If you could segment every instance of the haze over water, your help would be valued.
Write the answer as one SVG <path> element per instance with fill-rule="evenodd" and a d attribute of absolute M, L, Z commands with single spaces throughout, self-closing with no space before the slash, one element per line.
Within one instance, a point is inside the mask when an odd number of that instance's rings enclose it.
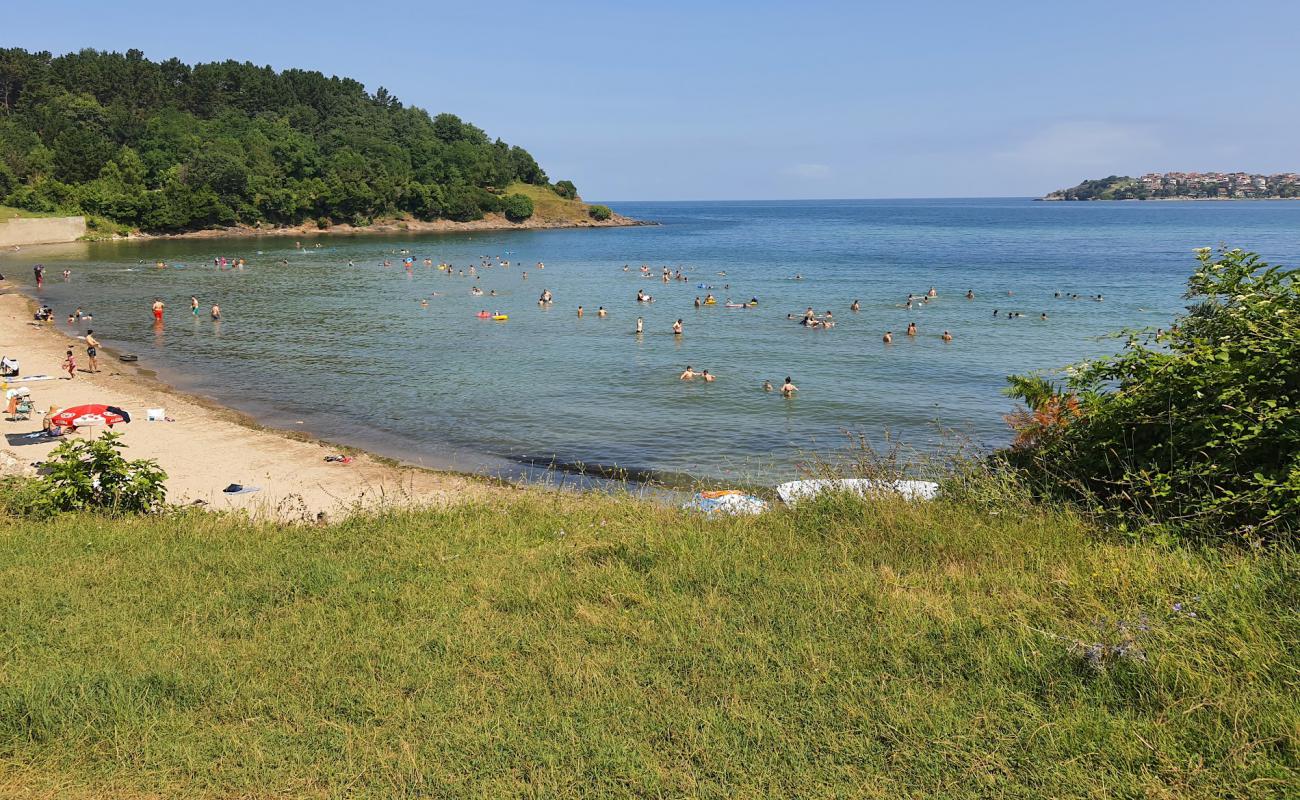
<path fill-rule="evenodd" d="M 47 265 L 44 299 L 54 306 L 60 327 L 77 304 L 93 314 L 96 336 L 186 389 L 211 396 L 281 428 L 297 429 L 432 466 L 499 471 L 526 460 L 609 465 L 714 478 L 789 479 L 804 451 L 841 448 L 845 430 L 928 448 L 947 427 L 989 447 L 1009 440 L 1002 416 L 1014 404 L 1000 394 L 1007 374 L 1054 367 L 1116 350 L 1120 342 L 1105 335 L 1125 328 L 1166 326 L 1179 310 L 1195 247 L 1223 244 L 1260 251 L 1269 262 L 1300 265 L 1300 202 L 1038 203 L 1023 199 L 865 201 L 615 203 L 618 212 L 663 223 L 658 227 L 412 236 L 302 237 L 303 251 L 289 238 L 119 242 L 31 249 L 0 256 L 0 272 L 31 289 L 33 262 Z M 451 262 L 459 273 L 488 255 L 509 259 L 512 267 L 479 270 L 477 285 L 500 296 L 471 297 L 472 277 L 450 277 L 422 261 Z M 785 319 L 808 308 L 834 311 L 835 329 L 811 331 Z M 760 390 L 764 378 L 778 385 L 789 374 L 802 391 L 792 401 Z M 677 380 L 686 364 L 717 374 L 715 384 Z M 909 292 L 920 297 L 933 285 L 940 297 L 910 312 L 900 306 Z M 148 310 L 155 294 L 168 303 L 165 325 L 155 329 Z M 215 270 L 216 256 L 248 259 L 243 270 Z M 688 272 L 688 283 L 658 281 L 664 265 Z M 724 301 L 759 298 L 757 309 L 728 310 Z M 480 309 L 510 314 L 504 324 L 475 318 Z M 719 304 L 696 311 L 692 300 L 711 291 Z M 543 311 L 535 303 L 543 288 L 554 293 L 555 305 Z M 57 365 L 24 364 L 24 373 L 57 372 Z M 417 259 L 410 274 L 401 265 L 401 248 Z M 215 324 L 206 312 L 215 301 L 226 317 Z M 656 298 L 650 306 L 635 303 L 638 287 Z M 203 303 L 197 319 L 188 310 L 192 293 Z M 673 337 L 669 326 L 680 316 L 686 335 Z M 645 336 L 631 335 L 638 315 L 645 318 Z M 903 335 L 909 320 L 920 328 L 915 340 Z M 892 347 L 880 342 L 885 330 L 895 332 Z M 641 279 L 639 265 L 651 266 L 653 279 Z M 154 269 L 160 258 L 176 268 Z"/>

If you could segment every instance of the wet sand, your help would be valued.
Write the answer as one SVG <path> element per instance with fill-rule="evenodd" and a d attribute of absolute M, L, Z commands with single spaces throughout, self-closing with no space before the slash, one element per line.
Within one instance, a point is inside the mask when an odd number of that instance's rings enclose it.
<path fill-rule="evenodd" d="M 93 402 L 119 406 L 131 413 L 132 423 L 113 427 L 122 433 L 128 458 L 154 458 L 166 470 L 169 502 L 186 504 L 200 501 L 217 510 L 243 509 L 257 516 L 313 520 L 321 513 L 334 518 L 356 508 L 389 505 L 448 505 L 516 490 L 483 479 L 404 466 L 286 432 L 265 429 L 240 414 L 203 399 L 180 393 L 151 377 L 148 371 L 120 361 L 117 354 L 100 349 L 98 374 L 88 374 L 85 344 L 63 333 L 65 317 L 50 323 L 34 323 L 32 301 L 10 289 L 0 296 L 0 355 L 19 358 L 22 374 L 8 386 L 29 386 L 35 408 L 29 421 L 0 420 L 0 474 L 36 474 L 32 463 L 43 460 L 59 440 L 23 439 L 25 434 L 40 430 L 42 414 L 51 406 L 64 408 Z M 79 371 L 70 381 L 61 367 L 67 348 L 73 349 Z M 146 409 L 162 407 L 173 421 L 146 422 Z M 260 487 L 258 492 L 234 495 L 221 491 L 231 483 Z M 324 461 L 326 455 L 351 455 L 350 465 Z M 43 374 L 53 376 L 53 380 L 23 381 L 28 377 Z M 72 435 L 99 435 L 94 429 Z"/>

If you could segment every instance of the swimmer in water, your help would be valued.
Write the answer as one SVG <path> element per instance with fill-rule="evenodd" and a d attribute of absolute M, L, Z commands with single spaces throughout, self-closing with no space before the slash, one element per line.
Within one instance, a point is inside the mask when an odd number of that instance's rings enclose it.
<path fill-rule="evenodd" d="M 860 300 L 855 299 L 850 307 L 850 311 L 855 312 L 860 312 Z"/>
<path fill-rule="evenodd" d="M 644 325 L 642 317 L 638 317 L 636 321 L 635 333 L 639 335 L 643 333 L 643 329 Z"/>
<path fill-rule="evenodd" d="M 581 306 L 581 305 L 577 307 L 577 317 L 582 318 L 584 313 L 583 306 Z"/>
<path fill-rule="evenodd" d="M 210 314 L 212 319 L 216 321 L 221 319 L 221 311 L 220 306 L 215 304 L 211 307 Z"/>
<path fill-rule="evenodd" d="M 953 338 L 949 331 L 945 330 L 940 338 L 945 342 L 951 342 Z"/>
<path fill-rule="evenodd" d="M 938 295 L 936 288 L 932 286 L 929 289 L 926 296 L 929 298 L 936 298 Z"/>
<path fill-rule="evenodd" d="M 882 338 L 883 343 L 888 344 L 892 344 L 892 331 L 887 331 Z"/>
<path fill-rule="evenodd" d="M 974 294 L 973 289 L 968 289 L 968 291 L 966 294 L 966 299 L 971 300 L 975 298 Z"/>
<path fill-rule="evenodd" d="M 672 326 L 672 330 L 673 334 L 677 336 L 681 336 L 683 332 L 683 327 L 682 320 L 679 318 Z"/>
<path fill-rule="evenodd" d="M 911 336 L 917 336 L 917 331 L 916 326 L 914 322 L 910 322 L 908 326 L 906 331 L 906 335 Z"/>
<path fill-rule="evenodd" d="M 782 396 L 788 398 L 792 397 L 798 391 L 798 387 L 792 383 L 791 377 L 787 376 L 783 385 L 780 390 Z"/>
<path fill-rule="evenodd" d="M 762 390 L 769 393 L 775 390 L 770 380 L 764 379 L 762 386 Z"/>
<path fill-rule="evenodd" d="M 698 372 L 697 374 L 689 364 L 679 376 L 679 380 L 691 380 L 698 376 Z"/>
<path fill-rule="evenodd" d="M 194 316 L 198 316 L 199 306 L 199 302 L 197 296 L 191 296 L 191 309 Z"/>
<path fill-rule="evenodd" d="M 1048 319 L 1048 315 L 1044 312 L 1043 311 L 1040 315 L 1040 320 L 1044 320 L 1044 321 Z"/>
<path fill-rule="evenodd" d="M 701 376 L 705 382 L 712 382 L 715 380 L 715 376 L 711 375 L 707 369 L 702 372 Z"/>
<path fill-rule="evenodd" d="M 599 318 L 603 318 L 607 317 L 607 311 L 603 306 L 599 306 L 597 314 Z"/>

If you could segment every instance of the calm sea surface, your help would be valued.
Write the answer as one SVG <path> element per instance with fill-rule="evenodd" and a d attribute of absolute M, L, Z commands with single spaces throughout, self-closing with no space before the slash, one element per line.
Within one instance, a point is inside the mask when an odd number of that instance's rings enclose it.
<path fill-rule="evenodd" d="M 70 245 L 0 255 L 0 272 L 31 290 L 35 260 L 48 267 L 44 297 L 64 320 L 77 305 L 94 314 L 95 335 L 183 388 L 208 395 L 276 426 L 306 431 L 427 465 L 507 473 L 530 461 L 598 464 L 707 477 L 787 478 L 804 452 L 842 447 L 845 430 L 927 447 L 948 427 L 990 447 L 1009 439 L 1001 417 L 1013 404 L 999 393 L 1009 373 L 1054 367 L 1116 349 L 1106 334 L 1123 328 L 1166 325 L 1179 310 L 1195 247 L 1225 244 L 1261 251 L 1270 261 L 1300 265 L 1300 202 L 1045 203 L 1013 199 L 969 200 L 613 203 L 621 213 L 663 224 L 643 228 L 307 239 L 268 238 Z M 786 319 L 808 307 L 835 313 L 833 330 L 808 330 Z M 801 389 L 792 401 L 760 390 L 764 378 L 778 385 L 788 374 Z M 687 364 L 719 376 L 712 384 L 677 380 Z M 900 304 L 934 286 L 940 297 L 910 312 Z M 167 302 L 165 323 L 155 327 L 149 309 L 155 295 Z M 248 259 L 244 269 L 217 270 L 212 261 L 219 256 Z M 689 283 L 658 281 L 664 265 L 688 272 Z M 729 311 L 723 301 L 759 298 L 758 308 Z M 512 263 L 467 274 L 485 255 Z M 711 291 L 720 304 L 696 310 L 692 300 Z M 479 320 L 480 309 L 509 314 L 507 323 Z M 540 310 L 536 301 L 544 288 L 554 293 L 554 306 Z M 23 364 L 26 372 L 56 372 L 58 364 Z M 219 302 L 225 319 L 215 324 L 206 311 Z M 638 288 L 654 296 L 653 305 L 635 303 Z M 204 304 L 197 318 L 188 311 L 191 294 Z M 686 333 L 674 338 L 669 327 L 680 317 Z M 423 263 L 453 263 L 451 276 Z M 632 335 L 637 316 L 644 317 L 645 335 Z M 910 320 L 920 329 L 915 339 L 902 335 Z M 417 260 L 409 271 L 402 266 L 403 249 Z M 474 284 L 498 296 L 471 296 Z M 896 336 L 892 347 L 880 342 L 886 329 Z M 652 267 L 653 279 L 639 277 L 641 264 Z"/>

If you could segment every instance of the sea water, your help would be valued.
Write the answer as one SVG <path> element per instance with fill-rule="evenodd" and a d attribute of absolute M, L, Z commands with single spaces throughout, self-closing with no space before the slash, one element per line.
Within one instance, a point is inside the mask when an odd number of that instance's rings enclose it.
<path fill-rule="evenodd" d="M 1300 202 L 1050 203 L 1019 199 L 612 203 L 617 212 L 661 224 L 647 227 L 422 235 L 319 236 L 115 242 L 31 248 L 0 256 L 0 271 L 33 292 L 32 262 L 44 262 L 48 281 L 39 296 L 55 308 L 58 326 L 83 334 L 87 324 L 64 325 L 76 305 L 94 315 L 95 336 L 176 384 L 252 414 L 270 425 L 304 431 L 426 465 L 510 473 L 520 464 L 582 464 L 715 479 L 773 480 L 793 477 L 807 453 L 834 453 L 851 433 L 926 450 L 959 436 L 981 447 L 997 447 L 1010 439 L 1003 417 L 1014 405 L 1002 392 L 1007 375 L 1062 366 L 1118 350 L 1117 330 L 1166 326 L 1186 303 L 1182 297 L 1197 247 L 1225 244 L 1259 251 L 1272 262 L 1300 264 Z M 835 328 L 815 331 L 793 322 L 808 308 L 834 314 Z M 800 389 L 792 400 L 761 390 L 764 379 L 779 387 L 788 375 Z M 677 379 L 687 365 L 717 375 L 713 383 Z M 163 325 L 154 325 L 149 307 L 156 296 L 168 305 Z M 688 282 L 660 282 L 663 266 L 688 273 Z M 922 297 L 933 286 L 939 297 L 906 310 L 907 294 Z M 243 269 L 217 269 L 218 257 L 247 259 Z M 58 364 L 23 364 L 27 372 L 56 372 Z M 509 315 L 505 323 L 476 318 L 483 310 Z M 718 304 L 695 309 L 693 299 L 712 293 Z M 757 308 L 727 309 L 722 304 L 753 299 Z M 554 294 L 553 306 L 537 306 L 543 289 Z M 511 265 L 480 268 L 484 255 Z M 655 297 L 652 304 L 636 303 L 638 288 Z M 201 301 L 198 316 L 188 310 L 191 294 Z M 218 323 L 208 313 L 214 302 L 224 311 Z M 633 335 L 636 317 L 644 318 L 644 335 Z M 454 264 L 450 274 L 424 264 Z M 670 332 L 679 317 L 685 334 Z"/>

